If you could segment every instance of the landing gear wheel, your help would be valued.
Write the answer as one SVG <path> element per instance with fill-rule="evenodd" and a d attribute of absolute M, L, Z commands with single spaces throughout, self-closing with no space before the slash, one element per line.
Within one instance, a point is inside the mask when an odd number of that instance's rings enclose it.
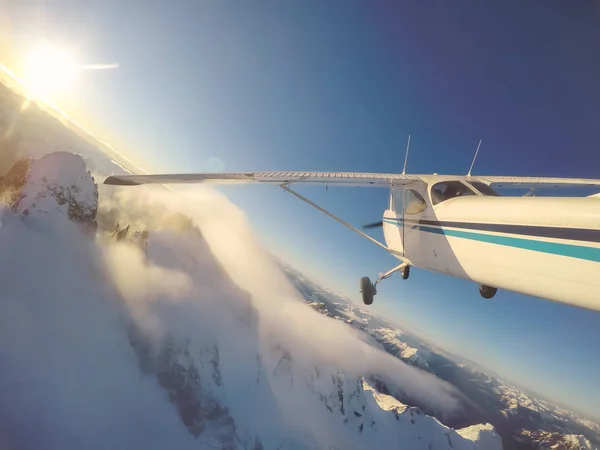
<path fill-rule="evenodd" d="M 492 287 L 484 285 L 480 285 L 479 290 L 481 296 L 486 299 L 490 299 L 494 297 L 497 292 L 497 288 Z"/>
<path fill-rule="evenodd" d="M 360 290 L 362 294 L 362 300 L 365 305 L 371 305 L 373 302 L 374 296 L 376 293 L 375 287 L 373 285 L 369 277 L 362 277 L 360 281 Z"/>
<path fill-rule="evenodd" d="M 400 271 L 401 276 L 403 280 L 407 280 L 409 278 L 410 272 L 410 266 L 407 265 L 402 269 Z"/>

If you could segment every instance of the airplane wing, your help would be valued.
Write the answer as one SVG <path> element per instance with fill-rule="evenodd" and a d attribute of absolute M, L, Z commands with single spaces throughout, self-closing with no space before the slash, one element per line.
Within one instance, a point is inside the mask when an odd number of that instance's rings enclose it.
<path fill-rule="evenodd" d="M 401 186 L 423 178 L 419 175 L 409 175 L 386 173 L 345 172 L 233 172 L 211 173 L 167 174 L 137 175 L 117 175 L 108 177 L 103 184 L 127 186 L 147 184 L 215 183 L 230 184 L 261 183 L 274 184 L 308 183 L 313 184 L 364 187 L 380 187 Z M 488 176 L 475 176 L 469 178 L 481 181 L 493 187 L 502 188 L 548 188 L 594 186 L 600 187 L 600 179 L 532 177 Z"/>
<path fill-rule="evenodd" d="M 490 185 L 495 188 L 535 188 L 533 189 L 544 188 L 588 187 L 593 186 L 600 187 L 600 179 L 566 178 L 538 177 L 521 177 L 499 176 L 478 176 L 471 178 L 475 178 Z"/>
<path fill-rule="evenodd" d="M 228 184 L 265 183 L 278 185 L 292 183 L 305 183 L 327 185 L 367 187 L 389 187 L 393 185 L 404 185 L 421 178 L 411 175 L 376 173 L 348 172 L 228 172 L 220 173 L 170 174 L 144 175 L 123 175 L 109 176 L 103 184 L 127 186 L 149 184 L 194 183 L 217 183 Z"/>

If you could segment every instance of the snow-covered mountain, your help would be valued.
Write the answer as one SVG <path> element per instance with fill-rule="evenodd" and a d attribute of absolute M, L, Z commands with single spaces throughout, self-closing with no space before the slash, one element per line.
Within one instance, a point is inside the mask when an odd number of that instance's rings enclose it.
<path fill-rule="evenodd" d="M 517 449 L 558 448 L 570 449 L 574 448 L 589 449 L 600 449 L 600 425 L 550 401 L 532 395 L 465 359 L 448 353 L 438 347 L 426 342 L 411 334 L 397 328 L 387 317 L 372 310 L 366 310 L 347 299 L 317 285 L 296 270 L 280 262 L 289 279 L 303 295 L 309 306 L 327 316 L 349 324 L 375 339 L 373 346 L 381 346 L 389 353 L 404 361 L 451 383 L 469 400 L 464 403 L 464 415 L 446 417 L 436 412 L 430 412 L 450 426 L 464 426 L 471 423 L 488 422 L 493 424 L 503 439 L 503 447 Z M 402 399 L 407 398 L 418 404 L 418 399 L 412 399 L 402 388 L 391 383 L 382 383 L 376 376 L 374 380 L 378 388 Z"/>
<path fill-rule="evenodd" d="M 455 431 L 421 412 L 377 391 L 365 378 L 374 371 L 405 386 L 425 403 L 451 414 L 458 406 L 452 386 L 423 374 L 368 344 L 347 324 L 335 322 L 305 306 L 283 275 L 256 246 L 247 230 L 238 227 L 237 241 L 216 240 L 223 228 L 222 210 L 205 208 L 197 218 L 177 215 L 172 201 L 163 203 L 156 191 L 148 201 L 140 201 L 143 191 L 137 191 L 135 204 L 123 204 L 122 224 L 136 216 L 135 224 L 142 224 L 146 215 L 151 228 L 90 235 L 89 223 L 95 223 L 99 201 L 97 188 L 81 157 L 67 153 L 51 153 L 38 160 L 21 162 L 0 181 L 7 203 L 0 211 L 0 364 L 0 445 L 10 448 L 110 448 L 341 449 L 383 448 L 436 449 L 500 449 L 502 443 L 491 425 L 484 424 Z M 99 215 L 115 209 L 114 203 L 110 209 L 100 206 Z M 233 215 L 227 223 L 243 227 Z M 230 246 L 236 257 L 228 259 Z"/>
<path fill-rule="evenodd" d="M 562 450 L 583 450 L 593 448 L 591 442 L 582 435 L 564 434 L 556 432 L 521 430 L 518 436 L 519 442 L 526 443 L 533 443 L 541 450 L 549 450 L 553 449 Z"/>
<path fill-rule="evenodd" d="M 392 354 L 409 363 L 413 366 L 418 367 L 424 370 L 429 370 L 429 366 L 427 362 L 428 354 L 427 350 L 411 347 L 405 342 L 401 341 L 402 337 L 402 334 L 396 330 L 389 328 L 381 327 L 372 331 L 371 335 L 377 339 L 385 348 L 388 353 Z"/>
<path fill-rule="evenodd" d="M 43 156 L 41 159 L 32 161 L 24 160 L 15 165 L 16 171 L 12 168 L 7 175 L 8 179 L 12 178 L 15 171 L 17 177 L 22 175 L 22 170 L 27 172 L 22 178 L 23 186 L 12 185 L 12 194 L 11 209 L 18 214 L 25 216 L 36 216 L 42 214 L 50 214 L 56 217 L 64 217 L 77 222 L 95 227 L 95 218 L 98 206 L 98 190 L 93 178 L 86 170 L 85 163 L 81 157 L 67 152 L 58 152 Z"/>

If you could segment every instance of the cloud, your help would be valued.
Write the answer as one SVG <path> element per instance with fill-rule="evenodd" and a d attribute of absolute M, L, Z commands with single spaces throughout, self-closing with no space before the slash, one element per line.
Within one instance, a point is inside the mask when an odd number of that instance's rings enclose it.
<path fill-rule="evenodd" d="M 370 345 L 361 333 L 340 322 L 325 317 L 306 307 L 299 294 L 256 239 L 244 214 L 225 197 L 212 189 L 202 187 L 181 189 L 176 192 L 171 192 L 159 187 L 142 186 L 129 189 L 115 189 L 113 197 L 106 198 L 106 202 L 116 202 L 124 215 L 123 219 L 139 225 L 146 221 L 155 226 L 175 213 L 182 213 L 190 217 L 199 227 L 211 251 L 229 277 L 242 289 L 249 293 L 260 320 L 259 332 L 263 348 L 277 343 L 290 350 L 295 360 L 309 366 L 316 361 L 325 362 L 343 372 L 361 375 L 376 373 L 409 391 L 424 404 L 445 414 L 451 414 L 459 408 L 459 392 L 450 385 L 428 374 L 411 367 L 381 350 Z M 205 274 L 197 273 L 196 283 L 204 283 Z"/>
<path fill-rule="evenodd" d="M 77 66 L 81 70 L 105 70 L 116 69 L 120 67 L 120 63 L 112 63 L 108 64 L 90 64 Z"/>

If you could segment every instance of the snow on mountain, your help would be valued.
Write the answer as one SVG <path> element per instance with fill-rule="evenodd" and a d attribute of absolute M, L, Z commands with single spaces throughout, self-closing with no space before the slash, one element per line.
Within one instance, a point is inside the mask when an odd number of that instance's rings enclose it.
<path fill-rule="evenodd" d="M 498 445 L 498 435 L 491 424 L 487 423 L 488 424 L 482 424 L 474 425 L 457 430 L 458 434 L 467 439 L 477 442 L 480 448 L 492 448 Z"/>
<path fill-rule="evenodd" d="M 219 196 L 194 194 L 197 214 L 173 227 L 173 213 L 191 200 L 155 192 L 147 199 L 116 195 L 124 212 L 120 218 L 155 224 L 144 236 L 144 244 L 77 233 L 78 211 L 88 218 L 96 205 L 94 183 L 79 157 L 56 152 L 30 164 L 24 189 L 14 210 L 0 209 L 0 370 L 0 446 L 15 448 L 151 448 L 304 449 L 321 448 L 500 449 L 500 437 L 487 425 L 456 431 L 444 426 L 439 421 L 376 391 L 362 380 L 373 370 L 404 385 L 423 401 L 450 413 L 458 406 L 453 388 L 368 345 L 350 326 L 330 320 L 299 302 L 293 288 L 254 241 L 242 215 Z M 70 221 L 53 221 L 54 217 L 70 217 Z"/>
<path fill-rule="evenodd" d="M 548 432 L 565 435 L 577 435 L 584 432 L 595 441 L 600 441 L 600 426 L 596 423 L 549 401 L 533 397 L 520 389 L 504 381 L 495 379 L 493 388 L 500 400 L 500 407 L 499 414 L 509 421 L 518 421 L 522 423 L 528 423 L 530 428 L 534 424 L 538 426 L 545 424 Z M 544 434 L 532 434 L 534 438 Z"/>
<path fill-rule="evenodd" d="M 493 448 L 501 446 L 500 439 L 493 427 L 489 424 L 476 425 L 455 431 L 444 426 L 436 419 L 425 415 L 417 408 L 407 406 L 401 403 L 391 396 L 380 393 L 365 383 L 365 387 L 373 397 L 379 407 L 384 411 L 394 412 L 394 417 L 406 431 L 401 433 L 401 439 L 407 444 L 407 448 L 419 448 L 423 437 L 420 433 L 429 424 L 434 423 L 439 425 L 435 429 L 436 435 L 430 437 L 435 441 L 434 445 L 443 447 L 447 444 L 451 448 L 457 448 L 457 441 L 462 443 L 462 438 L 475 444 L 473 448 Z M 399 427 L 395 423 L 394 428 Z M 467 447 L 473 444 L 468 443 Z M 427 433 L 432 432 L 427 429 Z"/>
<path fill-rule="evenodd" d="M 448 417 L 439 411 L 424 409 L 450 426 L 462 426 L 488 421 L 494 424 L 502 435 L 504 444 L 511 448 L 514 444 L 521 448 L 537 448 L 537 437 L 543 442 L 543 434 L 537 433 L 531 434 L 526 443 L 519 433 L 523 429 L 542 431 L 555 434 L 553 439 L 558 441 L 560 435 L 585 435 L 595 449 L 600 441 L 600 426 L 572 411 L 539 397 L 528 394 L 522 389 L 512 385 L 473 362 L 456 355 L 452 355 L 430 343 L 426 343 L 417 337 L 401 331 L 393 319 L 381 314 L 364 311 L 349 300 L 329 292 L 311 281 L 297 271 L 281 262 L 280 264 L 290 280 L 304 296 L 308 306 L 332 318 L 344 321 L 352 326 L 369 334 L 373 346 L 380 347 L 411 365 L 421 368 L 451 383 L 462 391 L 468 400 L 465 404 L 465 415 Z M 383 382 L 374 374 L 372 380 L 380 391 L 391 394 L 397 399 L 418 405 L 418 400 L 392 382 Z M 354 320 L 347 317 L 357 317 L 360 322 Z"/>
<path fill-rule="evenodd" d="M 29 164 L 26 180 L 18 199 L 13 206 L 13 210 L 19 214 L 26 216 L 58 212 L 72 220 L 88 224 L 94 223 L 98 204 L 98 190 L 93 178 L 86 170 L 85 162 L 80 156 L 65 152 L 58 152 L 43 156 L 41 159 L 33 161 Z"/>
<path fill-rule="evenodd" d="M 409 346 L 409 345 L 399 339 L 401 335 L 398 331 L 388 328 L 379 328 L 371 331 L 371 335 L 377 339 L 386 349 L 389 353 L 393 354 L 403 360 L 408 362 L 412 365 L 425 370 L 429 369 L 426 357 L 422 356 L 423 351 Z"/>
<path fill-rule="evenodd" d="M 597 449 L 597 447 L 593 447 L 590 441 L 586 439 L 583 435 L 563 434 L 556 432 L 521 430 L 517 437 L 518 440 L 523 443 L 535 443 L 536 447 L 542 450 L 558 449 L 559 450 L 590 450 Z"/>

